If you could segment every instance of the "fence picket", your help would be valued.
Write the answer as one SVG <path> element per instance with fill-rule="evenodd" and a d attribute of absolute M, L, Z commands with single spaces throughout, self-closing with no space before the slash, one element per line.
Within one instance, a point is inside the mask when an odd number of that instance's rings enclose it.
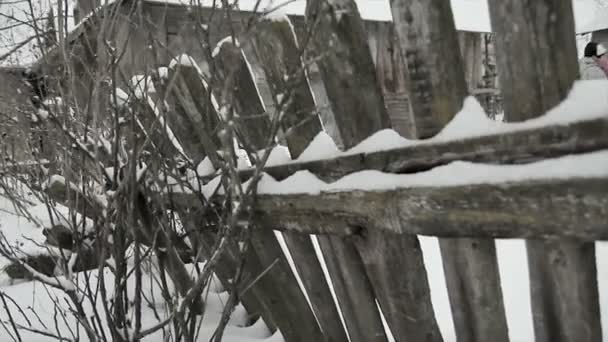
<path fill-rule="evenodd" d="M 262 63 L 271 91 L 277 102 L 281 102 L 280 97 L 292 97 L 291 101 L 283 104 L 284 119 L 283 126 L 286 130 L 286 140 L 292 157 L 296 158 L 322 129 L 315 102 L 304 66 L 301 60 L 295 34 L 288 18 L 278 21 L 270 21 L 264 20 L 258 24 L 258 31 L 255 37 L 254 49 L 257 57 Z M 294 262 L 324 335 L 328 341 L 349 341 L 347 337 L 329 287 L 309 236 L 291 232 L 284 232 L 283 236 Z M 291 88 L 294 93 L 286 94 Z"/>
<path fill-rule="evenodd" d="M 258 151 L 266 148 L 271 138 L 271 124 L 269 116 L 265 109 L 263 101 L 258 91 L 256 82 L 249 67 L 249 64 L 242 50 L 231 42 L 224 42 L 219 48 L 218 52 L 214 58 L 215 65 L 219 76 L 217 94 L 220 95 L 232 96 L 232 98 L 222 99 L 224 103 L 234 104 L 236 114 L 237 132 L 241 141 L 247 149 Z"/>
<path fill-rule="evenodd" d="M 285 241 L 309 298 L 314 312 L 316 316 L 322 331 L 327 341 L 338 342 L 342 341 L 347 342 L 348 338 L 344 329 L 327 281 L 315 252 L 310 235 L 291 232 L 282 232 Z"/>
<path fill-rule="evenodd" d="M 492 25 L 496 35 L 498 72 L 504 98 L 505 121 L 521 121 L 539 116 L 564 100 L 574 81 L 578 78 L 577 51 L 575 37 L 573 9 L 570 1 L 549 1 L 493 0 L 489 2 Z M 541 342 L 582 341 L 601 341 L 602 336 L 598 298 L 597 272 L 595 262 L 595 246 L 593 242 L 583 242 L 564 238 L 555 240 L 527 240 L 527 247 L 531 289 L 532 307 L 536 340 Z"/>
<path fill-rule="evenodd" d="M 329 1 L 330 6 L 314 1 L 308 3 L 307 18 L 309 25 L 316 25 L 313 32 L 313 45 L 320 51 L 326 51 L 318 61 L 321 76 L 328 90 L 328 96 L 338 127 L 344 147 L 349 148 L 359 143 L 375 132 L 390 126 L 390 119 L 384 103 L 383 92 L 378 80 L 366 33 L 354 1 Z M 334 237 L 319 237 L 325 256 L 340 266 L 350 265 L 351 271 L 366 272 L 358 281 L 360 285 L 369 283 L 386 317 L 390 328 L 398 341 L 419 340 L 422 335 L 432 341 L 442 341 L 441 335 L 435 322 L 425 273 L 394 272 L 396 265 L 408 265 L 417 270 L 425 270 L 416 236 L 403 236 L 399 238 L 382 232 L 369 232 L 372 227 L 362 226 L 356 240 L 358 251 L 345 256 L 340 254 L 357 249 L 350 240 L 341 241 Z M 351 301 L 356 299 L 347 291 L 356 289 L 349 288 L 353 275 L 341 273 L 347 283 L 344 290 Z M 411 317 L 412 313 L 419 314 L 414 325 Z M 347 317 L 349 333 L 354 322 L 349 322 Z M 340 14 L 336 13 L 334 8 L 339 8 Z M 364 333 L 373 332 L 373 327 Z M 414 293 L 419 296 L 413 298 Z"/>
<path fill-rule="evenodd" d="M 304 66 L 301 59 L 300 51 L 293 28 L 286 16 L 283 20 L 262 20 L 258 25 L 254 38 L 254 50 L 262 66 L 273 98 L 277 105 L 283 102 L 282 113 L 275 113 L 282 116 L 281 124 L 292 158 L 297 158 L 314 138 L 323 129 L 320 121 Z M 292 94 L 284 93 L 291 90 Z"/>
<path fill-rule="evenodd" d="M 318 235 L 318 242 L 325 260 L 327 267 L 348 332 L 349 337 L 351 342 L 388 342 L 378 309 L 371 284 L 366 274 L 364 266 L 360 256 L 351 241 L 344 241 L 340 236 L 326 235 Z"/>
<path fill-rule="evenodd" d="M 460 110 L 467 91 L 464 73 L 464 69 L 450 3 L 442 0 L 396 0 L 391 3 L 392 12 L 396 28 L 407 62 L 410 78 L 409 84 L 412 103 L 419 136 L 423 138 L 436 134 L 453 118 L 454 114 Z M 456 333 L 459 340 L 466 341 L 508 341 L 506 321 L 493 240 L 487 239 L 462 240 L 440 239 L 440 245 Z M 468 253 L 467 249 L 471 246 L 468 242 L 476 244 L 479 248 L 477 253 Z M 474 276 L 478 274 L 484 275 L 462 282 L 461 275 Z M 480 296 L 486 301 L 474 301 Z M 438 40 L 432 37 L 443 37 Z"/>
<path fill-rule="evenodd" d="M 394 336 L 397 341 L 443 341 L 442 337 L 437 324 L 431 301 L 428 281 L 418 237 L 414 235 L 384 233 L 377 230 L 368 230 L 363 233 L 363 239 L 359 234 L 355 238 L 355 243 L 365 265 L 370 280 L 377 295 L 379 303 L 384 313 Z"/>

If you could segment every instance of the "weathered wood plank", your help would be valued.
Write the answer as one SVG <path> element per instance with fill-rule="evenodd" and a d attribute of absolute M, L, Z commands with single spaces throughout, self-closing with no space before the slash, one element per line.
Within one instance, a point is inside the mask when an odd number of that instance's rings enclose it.
<path fill-rule="evenodd" d="M 497 54 L 497 63 L 503 95 L 506 121 L 519 121 L 537 117 L 563 100 L 567 95 L 573 83 L 578 77 L 575 35 L 572 3 L 568 1 L 500 1 L 494 0 L 489 2 L 492 25 L 496 35 L 497 48 L 501 53 Z M 527 244 L 535 334 L 537 341 L 600 341 L 602 332 L 599 317 L 597 274 L 595 263 L 593 242 L 575 242 L 562 236 L 562 240 L 555 241 L 543 240 L 528 240 Z M 583 220 L 555 222 L 556 226 L 564 230 L 587 229 L 593 225 Z"/>
<path fill-rule="evenodd" d="M 270 271 L 263 277 L 268 277 L 263 292 L 268 300 L 268 304 L 273 312 L 273 318 L 286 341 L 294 342 L 325 341 L 323 334 L 313 312 L 301 290 L 275 235 L 273 230 L 263 226 L 254 228 L 251 235 L 251 241 L 252 247 L 259 258 L 264 270 L 270 267 Z"/>
<path fill-rule="evenodd" d="M 282 113 L 276 113 L 281 116 L 281 127 L 283 128 L 287 143 L 293 158 L 297 158 L 314 138 L 322 129 L 315 102 L 300 54 L 300 49 L 293 28 L 287 18 L 283 20 L 263 20 L 259 23 L 253 38 L 254 44 L 254 50 L 262 66 L 274 100 L 278 105 L 284 102 L 281 109 Z M 292 99 L 288 101 L 290 94 Z"/>
<path fill-rule="evenodd" d="M 377 170 L 392 173 L 412 173 L 426 170 L 458 160 L 484 163 L 509 164 L 516 164 L 563 156 L 568 154 L 598 151 L 608 148 L 608 118 L 600 118 L 563 125 L 557 125 L 519 131 L 458 140 L 416 145 L 402 148 L 365 154 L 358 154 L 325 160 L 274 166 L 265 168 L 266 172 L 278 180 L 283 180 L 299 170 L 308 170 L 324 181 L 335 181 L 348 174 L 364 170 Z M 244 169 L 241 173 L 243 178 L 249 178 L 253 171 Z"/>
<path fill-rule="evenodd" d="M 406 58 L 409 75 L 409 92 L 418 132 L 420 138 L 430 137 L 438 133 L 453 117 L 461 108 L 467 92 L 467 87 L 464 75 L 464 68 L 450 3 L 442 0 L 393 0 L 391 6 L 394 23 Z M 454 315 L 456 334 L 459 340 L 467 340 L 467 336 L 475 338 L 471 342 L 492 340 L 499 341 L 508 341 L 507 329 L 494 331 L 491 335 L 486 335 L 499 321 L 506 322 L 504 311 L 487 309 L 503 307 L 500 287 L 496 288 L 498 270 L 495 262 L 487 262 L 496 259 L 495 251 L 487 246 L 495 243 L 488 239 L 475 241 L 484 253 L 472 255 L 465 252 L 457 241 L 440 241 L 444 262 L 444 269 L 448 291 L 453 311 L 465 313 L 462 315 Z M 490 303 L 464 310 L 469 304 L 466 295 L 477 293 L 472 285 L 486 295 Z M 462 283 L 455 275 L 466 273 L 466 269 L 475 269 L 488 275 L 484 278 L 476 278 L 474 283 Z M 478 334 L 472 336 L 466 331 L 457 329 L 467 326 L 472 327 Z M 461 263 L 450 263 L 450 259 L 460 257 Z"/>
<path fill-rule="evenodd" d="M 409 77 L 394 25 L 385 22 L 374 25 L 374 33 L 370 32 L 371 24 L 366 25 L 370 36 L 376 36 L 377 44 L 376 68 L 377 72 L 378 80 L 382 88 L 386 108 L 391 120 L 391 125 L 395 131 L 404 137 L 412 139 L 417 137 L 416 126 L 411 108 L 407 85 L 407 81 Z"/>
<path fill-rule="evenodd" d="M 257 151 L 266 148 L 271 139 L 271 124 L 269 116 L 265 109 L 263 101 L 259 94 L 256 83 L 248 62 L 242 50 L 231 42 L 223 42 L 214 58 L 218 79 L 217 90 L 220 95 L 229 97 L 219 100 L 234 106 L 237 116 L 236 121 L 238 134 L 247 148 Z"/>
<path fill-rule="evenodd" d="M 470 185 L 449 187 L 414 188 L 388 191 L 351 191 L 313 195 L 304 194 L 282 195 L 259 195 L 257 209 L 258 219 L 276 229 L 298 231 L 303 233 L 348 235 L 357 233 L 359 227 L 365 227 L 369 224 L 389 232 L 447 237 L 522 238 L 564 237 L 588 241 L 608 239 L 608 223 L 605 219 L 608 209 L 608 178 L 584 178 L 583 179 L 526 181 L 514 183 Z M 306 220 L 328 223 L 343 222 L 344 226 L 332 228 L 327 224 L 307 224 Z M 188 203 L 187 195 L 179 203 Z"/>
<path fill-rule="evenodd" d="M 423 260 L 418 237 L 414 235 L 400 235 L 367 229 L 354 236 L 355 243 L 366 267 L 367 272 L 377 294 L 379 303 L 385 315 L 396 341 L 443 341 L 435 317 L 431 300 L 426 271 Z"/>
<path fill-rule="evenodd" d="M 216 152 L 220 150 L 221 144 L 217 135 L 220 122 L 218 115 L 217 110 L 212 102 L 212 94 L 210 94 L 197 69 L 191 66 L 183 65 L 178 65 L 176 69 L 172 87 L 170 87 L 172 93 L 177 99 L 181 109 L 175 112 L 182 115 L 182 121 L 192 126 L 206 155 L 216 167 L 220 165 L 219 159 Z"/>
<path fill-rule="evenodd" d="M 351 342 L 386 342 L 387 338 L 376 303 L 373 293 L 372 286 L 366 274 L 362 260 L 354 246 L 350 241 L 344 241 L 341 237 L 333 236 L 318 236 L 319 245 L 323 254 L 349 335 Z"/>
<path fill-rule="evenodd" d="M 283 232 L 284 239 L 295 264 L 296 269 L 299 274 L 310 301 L 313 310 L 323 333 L 327 341 L 343 342 L 347 342 L 348 338 L 341 322 L 339 314 L 328 284 L 326 280 L 320 263 L 316 255 L 311 239 L 310 235 L 294 232 Z"/>
<path fill-rule="evenodd" d="M 313 0 L 307 2 L 306 15 L 307 26 L 312 27 L 311 48 L 311 53 L 321 54 L 317 63 L 325 86 L 330 104 L 332 108 L 338 130 L 345 148 L 350 148 L 379 130 L 390 127 L 390 119 L 385 108 L 381 88 L 377 80 L 375 68 L 369 47 L 364 25 L 354 0 L 333 0 L 327 1 Z"/>
<path fill-rule="evenodd" d="M 196 166 L 205 156 L 205 150 L 196 130 L 196 126 L 192 125 L 184 108 L 180 105 L 177 96 L 173 93 L 176 91 L 179 75 L 182 71 L 181 69 L 177 70 L 174 68 L 167 68 L 167 74 L 162 76 L 157 74 L 153 75 L 154 87 L 157 92 L 157 105 L 165 110 L 167 114 L 165 118 L 168 126 L 172 129 L 186 154 L 193 162 Z"/>
<path fill-rule="evenodd" d="M 489 4 L 492 25 L 496 41 L 496 61 L 499 74 L 500 85 L 504 101 L 505 121 L 522 121 L 542 114 L 562 101 L 567 95 L 574 80 L 578 78 L 577 48 L 575 40 L 573 11 L 571 2 L 543 0 L 532 2 L 517 0 L 500 1 L 492 0 Z"/>
<path fill-rule="evenodd" d="M 477 89 L 482 77 L 482 63 L 483 59 L 482 50 L 482 33 L 474 32 L 458 32 L 460 48 L 463 58 L 465 77 L 469 92 L 473 93 Z"/>
<path fill-rule="evenodd" d="M 486 257 L 496 255 L 495 243 L 485 243 L 485 240 L 461 238 L 461 239 L 439 239 L 446 280 L 451 281 L 453 286 L 463 290 L 449 292 L 452 312 L 454 319 L 455 329 L 459 341 L 486 341 L 489 336 L 496 336 L 502 341 L 508 341 L 508 332 L 503 301 L 491 297 L 498 294 L 502 297 L 500 278 L 498 271 L 497 259 Z M 495 274 L 486 274 L 491 270 Z M 489 280 L 482 281 L 485 277 Z M 470 260 L 477 260 L 471 263 Z"/>
<path fill-rule="evenodd" d="M 602 341 L 599 300 L 597 285 L 595 253 L 595 246 L 593 242 L 583 242 L 575 240 L 561 239 L 557 240 L 530 240 L 527 244 L 530 275 L 531 299 L 536 341 Z"/>
<path fill-rule="evenodd" d="M 418 137 L 423 138 L 431 137 L 440 131 L 442 127 L 450 121 L 452 117 L 461 107 L 467 91 L 462 60 L 459 47 L 457 35 L 449 2 L 441 0 L 395 0 L 390 2 L 396 31 L 406 60 L 409 73 L 409 89 L 410 99 L 414 113 Z"/>

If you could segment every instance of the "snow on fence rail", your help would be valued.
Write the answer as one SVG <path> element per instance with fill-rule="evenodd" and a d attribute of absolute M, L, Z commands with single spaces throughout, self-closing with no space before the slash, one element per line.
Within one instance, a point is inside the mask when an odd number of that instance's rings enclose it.
<path fill-rule="evenodd" d="M 439 1 L 392 2 L 395 29 L 406 57 L 414 117 L 424 123 L 418 135 L 435 138 L 417 141 L 404 139 L 387 130 L 390 124 L 364 35 L 362 21 L 352 1 L 337 15 L 322 15 L 333 9 L 313 0 L 307 16 L 320 22 L 312 39 L 315 47 L 331 53 L 317 62 L 342 142 L 349 151 L 343 152 L 323 143 L 322 128 L 316 116 L 286 140 L 294 161 L 264 168 L 254 205 L 253 253 L 247 272 L 252 277 L 263 273 L 265 281 L 256 283 L 242 300 L 248 311 L 260 313 L 271 329 L 279 329 L 286 341 L 387 341 L 387 334 L 382 322 L 382 315 L 397 341 L 443 341 L 430 299 L 430 292 L 417 234 L 438 236 L 456 335 L 459 341 L 509 341 L 509 336 L 493 238 L 527 238 L 535 340 L 539 341 L 600 341 L 601 332 L 593 241 L 608 239 L 606 217 L 608 213 L 608 86 L 606 82 L 579 83 L 571 90 L 577 76 L 574 28 L 570 2 L 529 2 L 518 0 L 490 0 L 490 7 L 498 43 L 499 72 L 511 75 L 501 78 L 501 87 L 507 90 L 506 120 L 528 122 L 503 124 L 487 120 L 466 96 L 466 85 L 451 10 Z M 153 77 L 155 91 L 167 95 L 164 105 L 168 124 L 184 150 L 172 151 L 173 142 L 163 134 L 148 134 L 160 146 L 168 146 L 167 154 L 185 153 L 188 158 L 217 166 L 218 137 L 204 133 L 216 130 L 222 112 L 207 102 L 209 90 L 195 65 L 179 64 L 179 59 L 159 77 Z M 278 47 L 296 47 L 293 29 L 287 21 L 276 21 L 260 30 L 269 35 L 253 39 L 253 49 L 259 56 L 275 101 L 287 85 L 282 79 L 303 65 L 298 56 Z M 201 178 L 209 189 L 166 191 L 167 201 L 190 228 L 197 229 L 207 218 L 194 209 L 201 191 L 217 192 L 217 174 Z M 52 197 L 88 216 L 104 212 L 103 203 L 55 177 L 46 189 Z M 303 120 L 298 114 L 314 115 L 316 103 L 308 85 L 296 89 L 300 102 L 283 108 L 294 124 Z M 269 125 L 264 121 L 239 128 L 239 138 L 262 149 L 260 137 L 272 136 Z M 165 243 L 163 253 L 173 264 L 172 279 L 183 279 L 184 269 L 173 244 Z M 240 108 L 266 108 L 254 88 L 239 93 Z M 238 261 L 226 254 L 214 271 L 222 281 L 229 281 Z M 228 42 L 219 48 L 216 58 L 232 59 L 246 66 L 246 56 Z M 137 108 L 143 122 L 154 122 L 159 115 L 147 104 L 133 100 L 127 104 Z M 255 83 L 250 67 L 240 67 L 235 79 L 250 85 Z M 525 18 L 532 16 L 537 20 L 512 25 L 506 7 Z M 329 275 L 328 280 L 309 234 L 315 234 Z M 293 269 L 272 229 L 281 230 Z M 241 169 L 239 176 L 244 183 L 261 170 Z M 214 234 L 206 231 L 199 242 L 209 247 L 215 243 Z M 328 36 L 335 37 L 331 49 L 324 47 Z M 141 233 L 150 237 L 154 227 L 144 227 Z M 159 130 L 153 125 L 143 124 L 141 130 Z M 533 28 L 534 22 L 546 23 L 540 31 Z M 552 71 L 539 73 L 541 64 Z M 432 40 L 424 34 L 446 37 Z M 306 74 L 297 75 L 307 82 Z"/>

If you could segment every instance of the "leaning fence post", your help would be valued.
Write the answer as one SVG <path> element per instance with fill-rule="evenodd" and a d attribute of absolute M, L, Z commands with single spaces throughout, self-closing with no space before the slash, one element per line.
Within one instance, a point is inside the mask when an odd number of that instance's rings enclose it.
<path fill-rule="evenodd" d="M 282 112 L 274 115 L 282 115 L 281 124 L 293 159 L 297 158 L 314 138 L 323 128 L 316 108 L 314 99 L 300 54 L 300 48 L 296 39 L 295 33 L 287 16 L 279 20 L 268 20 L 264 19 L 259 22 L 253 40 L 254 51 L 261 63 L 274 100 L 278 104 L 289 98 L 289 94 L 283 92 L 292 91 L 292 100 L 283 104 Z"/>
<path fill-rule="evenodd" d="M 439 132 L 461 108 L 467 92 L 462 59 L 450 4 L 450 2 L 442 0 L 392 0 L 391 5 L 395 25 L 407 62 L 410 78 L 409 86 L 419 137 L 429 137 Z M 439 239 L 442 257 L 457 338 L 463 341 L 509 341 L 494 241 L 489 239 Z"/>
<path fill-rule="evenodd" d="M 284 116 L 282 125 L 286 130 L 286 139 L 290 153 L 294 158 L 299 155 L 322 129 L 305 69 L 300 57 L 298 45 L 290 21 L 286 16 L 277 20 L 268 20 L 264 19 L 257 24 L 257 30 L 254 37 L 254 50 L 263 68 L 272 93 L 278 103 L 276 108 L 280 108 Z M 312 307 L 325 339 L 329 341 L 349 341 L 347 337 L 320 263 L 316 256 L 310 236 L 291 232 L 282 233 Z"/>
<path fill-rule="evenodd" d="M 572 2 L 567 0 L 551 1 L 493 0 L 489 2 L 493 29 L 496 34 L 498 68 L 504 100 L 505 121 L 521 121 L 539 116 L 561 102 L 567 95 L 573 83 L 578 77 L 577 55 Z M 564 239 L 554 240 L 527 240 L 527 246 L 535 336 L 537 341 L 545 342 L 576 341 L 598 341 L 602 340 L 594 243 Z"/>
<path fill-rule="evenodd" d="M 233 94 L 232 98 L 221 100 L 235 105 L 237 134 L 246 148 L 252 148 L 255 152 L 266 148 L 271 139 L 271 122 L 258 89 L 247 58 L 239 46 L 235 46 L 231 41 L 224 41 L 215 49 L 214 60 L 218 77 L 217 94 L 227 90 L 228 95 Z M 228 85 L 230 89 L 224 89 Z"/>

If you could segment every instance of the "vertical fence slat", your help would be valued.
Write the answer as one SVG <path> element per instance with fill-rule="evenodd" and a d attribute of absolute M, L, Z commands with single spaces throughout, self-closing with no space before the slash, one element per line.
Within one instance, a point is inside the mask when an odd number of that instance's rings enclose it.
<path fill-rule="evenodd" d="M 377 36 L 375 40 L 378 42 L 376 65 L 378 80 L 382 88 L 386 107 L 394 130 L 404 137 L 412 139 L 417 138 L 416 126 L 410 104 L 410 100 L 407 87 L 407 79 L 409 78 L 394 26 L 392 23 L 380 22 L 374 24 L 372 31 L 371 24 L 368 24 L 368 34 Z"/>
<path fill-rule="evenodd" d="M 440 247 L 448 290 L 456 334 L 459 341 L 486 341 L 493 336 L 497 336 L 492 340 L 501 341 L 508 341 L 508 335 L 496 254 L 495 244 L 492 240 L 470 239 L 463 238 L 461 239 L 440 239 Z"/>
<path fill-rule="evenodd" d="M 579 341 L 602 341 L 599 300 L 597 285 L 595 254 L 595 246 L 593 242 L 583 243 L 575 241 L 558 240 L 554 241 L 528 240 L 527 244 L 530 278 L 532 309 L 536 341 L 542 342 Z"/>
<path fill-rule="evenodd" d="M 416 126 L 419 138 L 431 137 L 440 131 L 460 108 L 467 91 L 457 35 L 450 6 L 450 2 L 441 0 L 392 0 L 391 5 L 395 26 L 405 58 L 409 75 L 410 99 L 415 116 Z"/>
<path fill-rule="evenodd" d="M 458 39 L 449 2 L 441 0 L 393 0 L 391 5 L 396 31 L 406 58 L 410 79 L 408 84 L 419 137 L 429 137 L 439 132 L 461 108 L 467 89 Z M 493 239 L 439 239 L 446 279 L 457 337 L 462 341 L 508 341 L 508 333 Z M 475 253 L 468 252 L 473 243 L 478 247 Z"/>
<path fill-rule="evenodd" d="M 574 21 L 571 2 L 563 0 L 557 1 L 544 0 L 532 2 L 520 0 L 509 0 L 505 1 L 489 1 L 490 14 L 496 41 L 496 59 L 501 89 L 504 101 L 505 121 L 520 121 L 539 116 L 565 98 L 569 91 L 574 80 L 578 78 L 577 50 L 575 38 Z"/>
<path fill-rule="evenodd" d="M 541 115 L 564 99 L 578 75 L 577 57 L 572 3 L 568 1 L 553 1 L 491 0 L 489 4 L 492 23 L 496 36 L 498 71 L 503 94 L 506 121 L 520 121 Z M 593 242 L 581 242 L 564 239 L 555 241 L 539 240 L 528 240 L 527 244 L 530 278 L 532 307 L 536 340 L 541 342 L 580 341 L 602 341 L 598 296 L 597 273 L 595 262 L 595 247 Z"/>
<path fill-rule="evenodd" d="M 353 244 L 343 240 L 338 236 L 318 236 L 318 241 L 325 260 L 347 329 L 351 342 L 386 342 L 387 338 L 375 300 L 371 284 L 366 274 L 363 263 Z"/>
<path fill-rule="evenodd" d="M 428 282 L 419 241 L 417 236 L 380 233 L 378 229 L 370 229 L 357 239 L 355 243 L 363 260 L 381 306 L 394 336 L 397 341 L 443 341 L 436 321 L 431 300 Z"/>
<path fill-rule="evenodd" d="M 263 69 L 274 100 L 279 103 L 288 98 L 287 90 L 293 90 L 292 101 L 288 102 L 282 109 L 284 113 L 282 123 L 287 143 L 293 159 L 297 158 L 314 138 L 322 129 L 321 122 L 318 115 L 309 83 L 299 51 L 300 51 L 293 28 L 286 16 L 283 20 L 263 20 L 259 23 L 254 36 L 254 49 Z"/>

